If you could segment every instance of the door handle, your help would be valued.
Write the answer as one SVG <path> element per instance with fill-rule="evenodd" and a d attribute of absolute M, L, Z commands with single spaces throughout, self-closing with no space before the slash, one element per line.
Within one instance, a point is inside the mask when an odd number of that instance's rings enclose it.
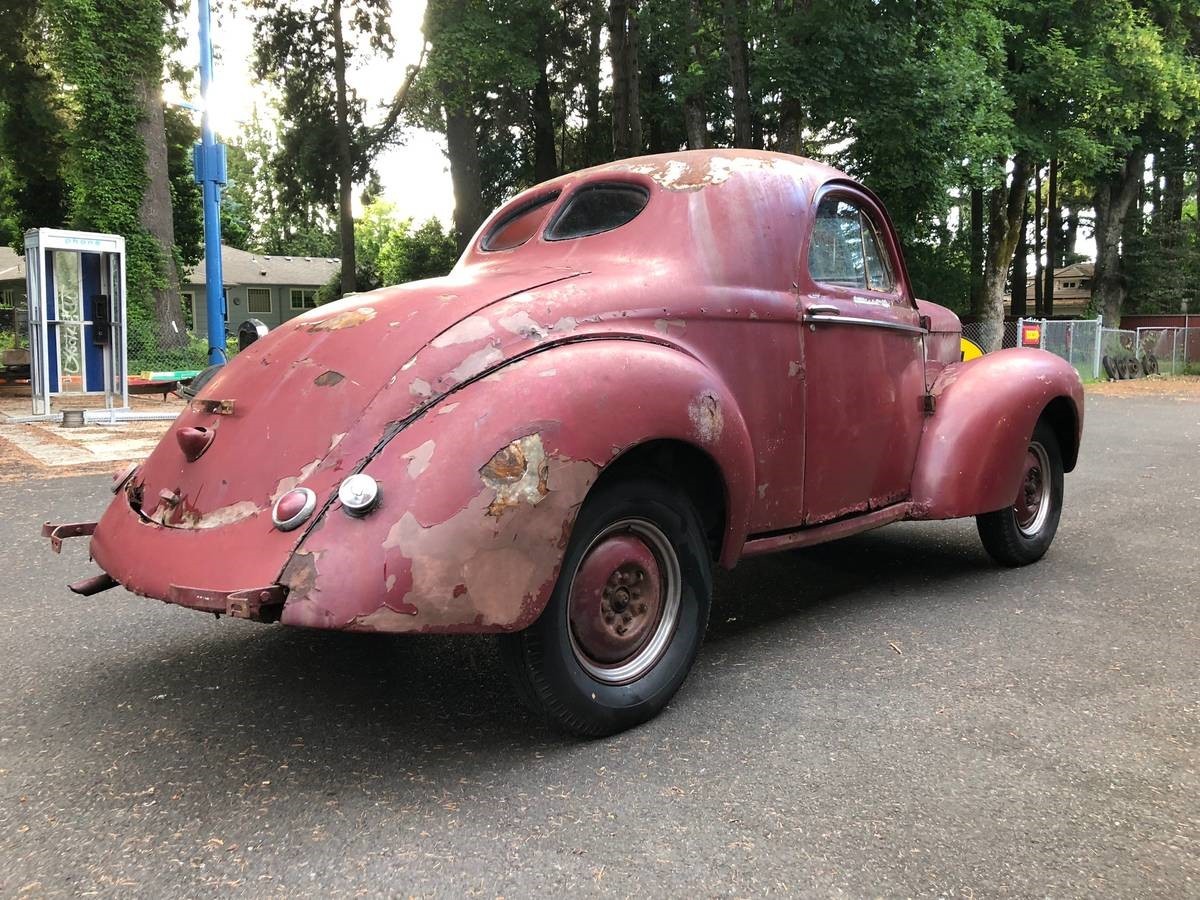
<path fill-rule="evenodd" d="M 840 310 L 837 306 L 829 304 L 815 304 L 807 307 L 806 312 L 806 316 L 820 316 L 831 315 L 836 316 L 841 314 Z"/>

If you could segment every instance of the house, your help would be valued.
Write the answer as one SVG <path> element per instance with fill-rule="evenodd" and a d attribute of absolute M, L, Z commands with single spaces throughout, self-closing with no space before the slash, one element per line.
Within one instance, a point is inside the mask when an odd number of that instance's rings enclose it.
<path fill-rule="evenodd" d="M 1085 317 L 1091 300 L 1094 272 L 1094 264 L 1090 262 L 1083 262 L 1056 269 L 1054 275 L 1053 316 L 1058 317 Z M 1036 295 L 1034 278 L 1030 277 L 1027 281 L 1026 295 L 1028 315 L 1034 315 L 1034 303 Z M 1011 304 L 1011 296 L 1005 299 Z"/>
<path fill-rule="evenodd" d="M 257 254 L 222 245 L 222 271 L 226 300 L 227 327 L 232 331 L 247 318 L 257 318 L 270 329 L 316 305 L 316 292 L 340 270 L 340 260 L 335 258 L 269 255 Z M 190 311 L 190 324 L 194 333 L 204 334 L 207 328 L 205 259 L 182 278 L 181 291 L 184 309 Z"/>
<path fill-rule="evenodd" d="M 0 331 L 11 332 L 25 327 L 25 312 L 26 280 L 24 258 L 7 246 L 0 246 Z"/>

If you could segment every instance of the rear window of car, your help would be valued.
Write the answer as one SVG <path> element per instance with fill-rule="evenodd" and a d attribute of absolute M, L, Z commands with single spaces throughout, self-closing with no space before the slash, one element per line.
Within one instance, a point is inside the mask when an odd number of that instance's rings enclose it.
<path fill-rule="evenodd" d="M 547 230 L 545 239 L 554 241 L 567 240 L 607 232 L 626 224 L 637 216 L 646 206 L 649 200 L 649 193 L 644 188 L 627 184 L 598 184 L 583 186 L 573 194 Z"/>
<path fill-rule="evenodd" d="M 541 197 L 507 215 L 488 232 L 481 243 L 481 248 L 485 251 L 498 251 L 514 249 L 526 243 L 541 227 L 549 213 L 551 204 L 559 197 L 559 191 L 551 194 Z"/>

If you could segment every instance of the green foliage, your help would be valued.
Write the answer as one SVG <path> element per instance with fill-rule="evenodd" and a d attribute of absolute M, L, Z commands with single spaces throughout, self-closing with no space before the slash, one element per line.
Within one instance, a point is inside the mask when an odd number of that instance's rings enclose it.
<path fill-rule="evenodd" d="M 169 105 L 164 111 L 168 158 L 168 171 L 171 195 L 176 251 L 181 273 L 196 265 L 202 257 L 204 240 L 203 227 L 202 190 L 195 180 L 192 159 L 192 148 L 199 138 L 199 130 L 188 113 Z"/>
<path fill-rule="evenodd" d="M 56 57 L 64 80 L 71 88 L 65 98 L 74 125 L 70 134 L 70 149 L 65 178 L 70 190 L 70 224 L 81 229 L 125 235 L 130 322 L 153 319 L 153 289 L 164 285 L 162 249 L 141 224 L 139 212 L 147 180 L 145 147 L 138 130 L 142 106 L 138 90 L 159 90 L 166 36 L 163 4 L 157 0 L 57 0 L 48 11 L 56 40 Z"/>
<path fill-rule="evenodd" d="M 385 201 L 376 201 L 367 207 L 356 225 L 356 249 L 358 284 L 360 291 L 446 275 L 455 264 L 458 254 L 455 237 L 434 218 L 415 228 L 411 219 L 397 217 L 395 206 Z M 340 280 L 336 276 L 318 292 L 318 303 L 330 302 L 341 297 Z"/>
<path fill-rule="evenodd" d="M 263 122 L 256 108 L 250 120 L 227 145 L 228 182 L 222 193 L 222 229 L 225 242 L 245 250 L 273 255 L 337 257 L 339 251 L 336 230 L 332 223 L 329 201 L 286 203 L 283 198 L 284 190 L 278 174 L 284 159 L 278 129 Z"/>
<path fill-rule="evenodd" d="M 29 0 L 0 0 L 0 22 L 4 23 L 0 41 L 0 240 L 23 252 L 23 232 L 32 227 L 60 227 L 66 219 L 68 206 L 67 191 L 63 178 L 67 145 L 67 126 L 57 75 L 47 48 L 48 23 L 40 5 Z"/>
<path fill-rule="evenodd" d="M 1179 221 L 1152 226 L 1148 233 L 1132 238 L 1125 252 L 1125 263 L 1129 286 L 1128 308 L 1131 313 L 1178 313 L 1183 311 L 1185 301 L 1191 310 L 1199 309 L 1197 286 L 1200 282 L 1200 241 L 1197 237 L 1194 221 Z"/>
<path fill-rule="evenodd" d="M 337 207 L 338 177 L 335 149 L 338 144 L 337 82 L 339 77 L 334 25 L 335 16 L 341 15 L 345 26 L 345 66 L 350 69 L 358 57 L 372 52 L 391 55 L 392 37 L 388 23 L 391 8 L 389 0 L 322 0 L 313 3 L 250 0 L 258 13 L 255 30 L 255 74 L 279 89 L 282 130 L 273 168 L 279 190 L 278 203 L 291 211 L 316 207 L 330 212 Z M 347 115 L 354 180 L 367 180 L 375 150 L 374 133 L 365 125 L 365 103 L 348 88 Z"/>

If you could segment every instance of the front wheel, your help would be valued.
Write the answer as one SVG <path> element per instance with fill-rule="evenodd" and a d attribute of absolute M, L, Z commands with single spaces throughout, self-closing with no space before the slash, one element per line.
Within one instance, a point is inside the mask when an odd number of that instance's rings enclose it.
<path fill-rule="evenodd" d="M 602 736 L 629 728 L 657 715 L 681 685 L 694 661 L 706 629 L 712 590 L 712 568 L 701 520 L 688 496 L 668 482 L 643 478 L 630 478 L 599 487 L 586 501 L 576 523 L 553 594 L 539 619 L 524 631 L 500 637 L 500 650 L 517 692 L 528 707 L 562 729 L 583 736 Z"/>
<path fill-rule="evenodd" d="M 1060 448 L 1054 430 L 1044 421 L 1040 421 L 1036 427 L 1025 455 L 1022 479 L 1014 503 L 1003 509 L 977 516 L 977 528 L 984 547 L 996 562 L 1008 566 L 1023 566 L 1039 560 L 1048 550 L 1056 533 L 1062 509 L 1064 471 Z"/>

